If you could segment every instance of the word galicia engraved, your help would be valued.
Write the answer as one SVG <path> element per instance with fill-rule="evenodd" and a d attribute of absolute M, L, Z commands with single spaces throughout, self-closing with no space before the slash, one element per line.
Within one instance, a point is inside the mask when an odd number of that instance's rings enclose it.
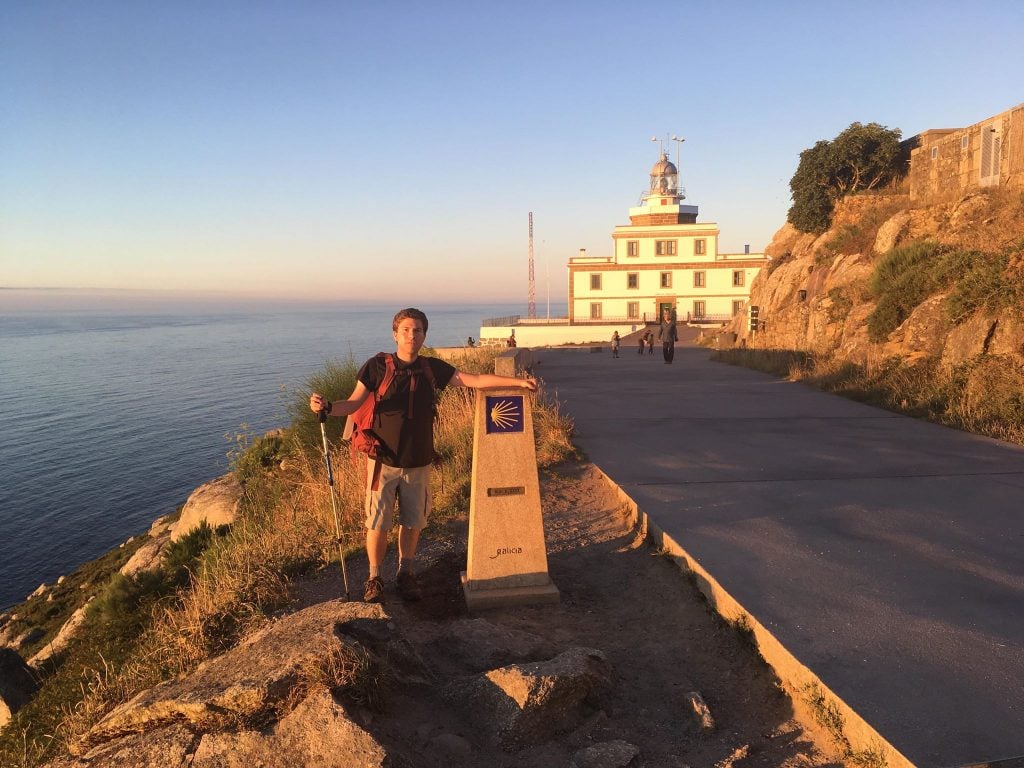
<path fill-rule="evenodd" d="M 501 497 L 508 496 L 525 495 L 526 489 L 520 486 L 521 487 L 496 487 L 487 489 L 487 497 Z"/>
<path fill-rule="evenodd" d="M 523 554 L 523 550 L 522 547 L 502 547 L 496 549 L 496 554 L 490 557 L 492 560 L 504 555 L 508 555 Z"/>

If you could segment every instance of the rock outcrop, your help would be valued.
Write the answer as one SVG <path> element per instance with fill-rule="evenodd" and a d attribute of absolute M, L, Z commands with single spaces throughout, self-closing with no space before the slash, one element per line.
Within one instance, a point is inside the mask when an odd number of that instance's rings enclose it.
<path fill-rule="evenodd" d="M 230 473 L 198 487 L 191 495 L 184 506 L 178 520 L 171 528 L 171 541 L 177 541 L 205 521 L 212 528 L 233 523 L 237 517 L 242 494 L 241 486 L 234 474 Z"/>
<path fill-rule="evenodd" d="M 154 521 L 148 532 L 146 540 L 120 569 L 121 575 L 132 576 L 142 571 L 152 569 L 160 565 L 166 546 L 170 543 L 173 524 L 169 521 L 170 515 L 165 515 Z"/>
<path fill-rule="evenodd" d="M 30 665 L 37 668 L 46 661 L 63 652 L 72 638 L 76 635 L 85 621 L 88 603 L 73 612 L 71 616 L 62 626 L 55 637 L 28 660 Z"/>
<path fill-rule="evenodd" d="M 15 713 L 28 702 L 38 686 L 36 679 L 31 669 L 16 651 L 8 648 L 0 648 L 0 729 L 8 724 Z"/>
<path fill-rule="evenodd" d="M 472 669 L 491 660 L 543 653 L 546 642 L 530 633 L 499 628 L 482 619 L 456 621 L 441 634 L 411 644 L 381 605 L 331 600 L 274 620 L 227 652 L 200 665 L 191 675 L 159 684 L 112 710 L 78 741 L 73 754 L 50 762 L 51 768 L 174 766 L 217 767 L 354 765 L 397 768 L 416 765 L 417 748 L 409 739 L 447 756 L 455 763 L 472 764 L 489 750 L 493 755 L 533 747 L 605 715 L 597 708 L 612 684 L 612 672 L 603 652 L 589 648 L 571 648 L 544 660 L 507 665 L 476 674 L 455 672 L 443 677 L 423 661 L 419 648 L 432 651 L 456 636 L 462 639 L 446 651 L 457 659 L 450 669 Z M 404 721 L 389 726 L 364 696 L 353 693 L 363 685 L 389 686 L 405 697 L 415 695 L 437 701 L 420 711 L 449 712 L 418 724 Z M 580 766 L 627 766 L 634 763 L 640 749 L 625 742 L 608 742 L 577 749 L 573 763 Z M 458 719 L 473 725 L 457 732 L 444 725 Z"/>
<path fill-rule="evenodd" d="M 508 666 L 466 679 L 453 682 L 443 691 L 444 698 L 462 708 L 493 741 L 508 750 L 514 750 L 524 745 L 537 743 L 579 725 L 587 714 L 586 706 L 595 704 L 597 697 L 611 687 L 611 671 L 604 654 L 599 649 L 573 648 L 548 661 Z"/>
<path fill-rule="evenodd" d="M 185 679 L 168 681 L 141 693 L 114 710 L 93 727 L 81 744 L 85 749 L 129 734 L 183 722 L 199 734 L 264 720 L 279 711 L 296 689 L 318 676 L 323 665 L 346 652 L 346 644 L 340 633 L 354 622 L 388 623 L 380 605 L 331 601 L 307 609 L 274 623 L 250 636 L 235 648 L 200 665 L 194 673 Z"/>
<path fill-rule="evenodd" d="M 788 223 L 778 230 L 766 251 L 773 261 L 757 276 L 751 289 L 750 304 L 758 307 L 761 326 L 754 335 L 746 316 L 739 317 L 715 340 L 719 348 L 737 345 L 801 351 L 814 355 L 832 355 L 857 364 L 887 357 L 899 357 L 911 361 L 927 357 L 941 360 L 944 365 L 956 365 L 982 354 L 1009 355 L 1024 362 L 1024 314 L 1018 306 L 997 314 L 983 311 L 954 325 L 945 312 L 945 294 L 936 294 L 922 302 L 882 344 L 873 344 L 868 338 L 867 319 L 876 305 L 866 285 L 879 256 L 899 245 L 928 240 L 972 250 L 997 251 L 1020 239 L 1024 230 L 1024 195 L 1001 197 L 974 192 L 957 201 L 933 206 L 910 208 L 907 199 L 896 194 L 847 198 L 836 207 L 832 228 L 819 236 L 799 232 Z"/>

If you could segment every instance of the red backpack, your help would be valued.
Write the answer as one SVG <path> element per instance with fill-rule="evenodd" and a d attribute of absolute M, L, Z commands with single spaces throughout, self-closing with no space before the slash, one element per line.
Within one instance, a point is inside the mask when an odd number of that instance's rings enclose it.
<path fill-rule="evenodd" d="M 357 410 L 347 418 L 342 436 L 342 440 L 349 440 L 352 451 L 365 453 L 369 458 L 374 460 L 374 466 L 371 490 L 378 491 L 381 463 L 379 452 L 383 442 L 373 430 L 380 425 L 380 417 L 377 411 L 377 406 L 387 393 L 396 376 L 396 368 L 394 355 L 382 352 L 375 355 L 378 360 L 382 358 L 385 365 L 385 374 L 376 390 L 369 394 Z M 436 389 L 436 383 L 432 369 L 426 359 L 417 356 L 418 367 L 410 369 L 409 399 L 406 416 L 410 419 L 413 415 L 414 395 L 419 377 L 415 373 L 421 372 L 431 388 L 432 394 Z"/>

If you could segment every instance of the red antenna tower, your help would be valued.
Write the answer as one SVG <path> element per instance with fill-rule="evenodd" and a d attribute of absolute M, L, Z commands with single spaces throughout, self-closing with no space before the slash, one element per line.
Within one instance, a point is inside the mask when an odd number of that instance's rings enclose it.
<path fill-rule="evenodd" d="M 533 212 L 529 212 L 529 243 L 528 282 L 528 305 L 527 312 L 528 318 L 532 319 L 536 317 L 535 286 L 534 255 Z"/>

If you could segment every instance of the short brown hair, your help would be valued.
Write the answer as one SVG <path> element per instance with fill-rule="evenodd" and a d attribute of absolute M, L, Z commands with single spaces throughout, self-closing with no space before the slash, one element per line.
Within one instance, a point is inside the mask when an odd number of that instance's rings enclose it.
<path fill-rule="evenodd" d="M 396 313 L 393 320 L 393 332 L 397 332 L 399 324 L 405 319 L 413 319 L 422 322 L 424 334 L 426 334 L 428 327 L 428 320 L 426 315 L 421 310 L 414 308 L 405 308 Z"/>

